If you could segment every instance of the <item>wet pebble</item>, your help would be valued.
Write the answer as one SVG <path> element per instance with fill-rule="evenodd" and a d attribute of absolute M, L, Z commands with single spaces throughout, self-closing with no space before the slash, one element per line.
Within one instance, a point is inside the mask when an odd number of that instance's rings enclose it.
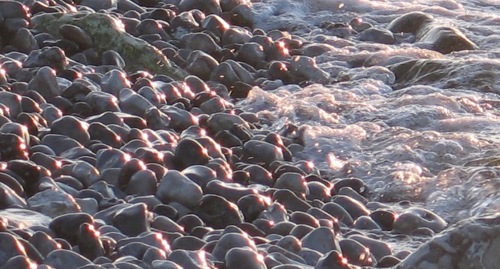
<path fill-rule="evenodd" d="M 161 201 L 166 203 L 171 202 L 177 202 L 190 208 L 196 207 L 202 198 L 203 194 L 201 188 L 187 177 L 179 172 L 174 170 L 171 170 L 166 173 L 164 177 L 160 180 L 159 184 L 158 189 L 155 196 L 159 198 Z"/>

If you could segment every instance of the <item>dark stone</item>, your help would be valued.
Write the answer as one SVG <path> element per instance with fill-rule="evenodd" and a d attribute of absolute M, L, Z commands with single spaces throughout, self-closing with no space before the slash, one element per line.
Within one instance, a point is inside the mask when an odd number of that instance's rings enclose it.
<path fill-rule="evenodd" d="M 85 223 L 89 224 L 93 224 L 93 218 L 89 214 L 83 213 L 72 213 L 55 217 L 49 225 L 49 227 L 57 236 L 69 241 L 72 244 L 78 244 L 78 235 L 79 231 L 77 227 Z"/>
<path fill-rule="evenodd" d="M 237 225 L 243 222 L 243 217 L 237 206 L 218 195 L 207 194 L 203 196 L 196 209 L 195 212 L 208 226 L 215 228 L 223 228 L 229 225 Z"/>
<path fill-rule="evenodd" d="M 150 222 L 148 218 L 148 214 L 146 204 L 140 203 L 125 207 L 116 211 L 112 221 L 113 225 L 117 228 L 124 234 L 128 236 L 136 236 L 144 232 L 149 231 Z"/>

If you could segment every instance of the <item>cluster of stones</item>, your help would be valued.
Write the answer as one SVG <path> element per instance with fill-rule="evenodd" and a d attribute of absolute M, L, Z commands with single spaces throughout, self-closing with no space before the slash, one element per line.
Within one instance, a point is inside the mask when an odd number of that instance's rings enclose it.
<path fill-rule="evenodd" d="M 272 88 L 291 83 L 327 82 L 330 76 L 315 65 L 313 58 L 301 54 L 302 40 L 280 31 L 266 32 L 252 28 L 251 2 L 243 0 L 192 0 L 170 1 L 146 0 L 82 0 L 10 1 L 0 0 L 0 7 L 0 210 L 0 268 L 230 268 L 349 268 L 357 266 L 389 267 L 398 264 L 409 252 L 393 253 L 388 244 L 376 238 L 377 232 L 388 231 L 404 234 L 432 235 L 443 230 L 448 224 L 438 216 L 422 208 L 409 207 L 398 215 L 385 205 L 367 200 L 368 189 L 359 178 L 327 178 L 311 163 L 293 158 L 304 146 L 297 127 L 290 124 L 282 133 L 266 131 L 257 115 L 239 110 L 231 101 L 246 97 L 253 85 Z"/>

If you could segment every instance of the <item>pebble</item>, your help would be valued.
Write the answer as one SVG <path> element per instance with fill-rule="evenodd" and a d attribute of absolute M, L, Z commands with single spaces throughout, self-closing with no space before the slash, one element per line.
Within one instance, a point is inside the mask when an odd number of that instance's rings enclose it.
<path fill-rule="evenodd" d="M 259 254 L 250 248 L 246 247 L 237 247 L 231 249 L 226 253 L 225 258 L 225 262 L 228 269 L 242 268 L 242 265 L 245 265 L 244 268 L 253 269 L 263 269 L 267 268 L 264 262 L 261 254 Z"/>
<path fill-rule="evenodd" d="M 64 249 L 58 249 L 60 250 L 55 250 L 49 253 L 43 262 L 46 265 L 51 266 L 54 268 L 61 268 L 76 269 L 81 267 L 87 265 L 91 264 L 91 261 L 84 257 L 72 251 Z"/>
<path fill-rule="evenodd" d="M 422 208 L 418 208 L 409 208 L 404 212 L 398 215 L 393 224 L 393 230 L 398 233 L 408 234 L 415 230 L 419 228 L 428 228 L 435 232 L 440 232 L 446 228 L 447 222 L 437 215 L 430 211 Z"/>
<path fill-rule="evenodd" d="M 195 208 L 199 204 L 202 199 L 203 193 L 201 189 L 197 184 L 193 182 L 187 177 L 181 173 L 174 170 L 169 170 L 162 179 L 160 179 L 158 188 L 155 196 L 163 202 L 165 203 L 172 202 L 177 202 L 190 208 Z"/>
<path fill-rule="evenodd" d="M 325 254 L 329 252 L 334 250 L 340 252 L 341 250 L 338 239 L 335 234 L 335 233 L 332 229 L 325 227 L 318 227 L 306 235 L 301 239 L 302 247 L 307 248 L 318 251 L 321 253 Z"/>
<path fill-rule="evenodd" d="M 150 230 L 150 221 L 148 217 L 148 213 L 147 208 L 145 203 L 139 203 L 117 210 L 115 214 L 112 221 L 114 227 L 118 228 L 125 235 L 133 237 L 148 231 Z"/>
<path fill-rule="evenodd" d="M 240 225 L 243 221 L 243 215 L 235 204 L 228 201 L 224 198 L 218 195 L 208 194 L 204 194 L 197 207 L 195 213 L 209 226 L 213 228 L 218 229 L 223 228 L 229 225 Z"/>
<path fill-rule="evenodd" d="M 76 213 L 80 211 L 80 207 L 75 201 L 73 197 L 67 193 L 61 190 L 48 189 L 37 193 L 28 199 L 27 202 L 30 208 L 34 210 L 50 217 L 55 217 L 70 213 Z"/>

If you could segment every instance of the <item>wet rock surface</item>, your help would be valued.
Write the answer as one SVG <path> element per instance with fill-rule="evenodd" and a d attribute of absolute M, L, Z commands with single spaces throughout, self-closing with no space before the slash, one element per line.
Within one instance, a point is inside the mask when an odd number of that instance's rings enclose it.
<path fill-rule="evenodd" d="M 185 0 L 180 1 L 130 0 L 106 1 L 0 1 L 0 268 L 257 268 L 356 268 L 360 267 L 433 268 L 494 268 L 500 262 L 495 254 L 500 250 L 499 217 L 470 219 L 448 228 L 448 222 L 430 210 L 402 205 L 394 209 L 371 205 L 370 191 L 363 181 L 348 174 L 334 175 L 301 158 L 305 144 L 300 127 L 288 126 L 280 131 L 268 129 L 270 116 L 242 110 L 237 103 L 260 90 L 334 83 L 353 77 L 382 76 L 396 88 L 413 83 L 435 83 L 447 77 L 449 85 L 476 84 L 487 92 L 495 92 L 497 86 L 486 86 L 496 78 L 462 72 L 460 66 L 436 59 L 379 61 L 376 57 L 345 60 L 345 66 L 381 65 L 370 69 L 344 73 L 322 67 L 321 54 L 335 53 L 340 46 L 334 42 L 312 43 L 286 31 L 257 29 L 252 1 L 236 0 L 207 1 Z M 476 45 L 455 28 L 440 25 L 433 18 L 422 13 L 410 13 L 395 19 L 384 29 L 360 22 L 321 24 L 326 32 L 337 39 L 347 38 L 372 44 L 394 45 L 401 41 L 401 33 L 414 35 L 414 42 L 429 43 L 436 54 L 476 49 Z M 406 236 L 429 237 L 438 234 L 410 256 L 395 252 L 384 240 Z M 472 77 L 467 82 L 458 79 L 464 76 Z"/>

